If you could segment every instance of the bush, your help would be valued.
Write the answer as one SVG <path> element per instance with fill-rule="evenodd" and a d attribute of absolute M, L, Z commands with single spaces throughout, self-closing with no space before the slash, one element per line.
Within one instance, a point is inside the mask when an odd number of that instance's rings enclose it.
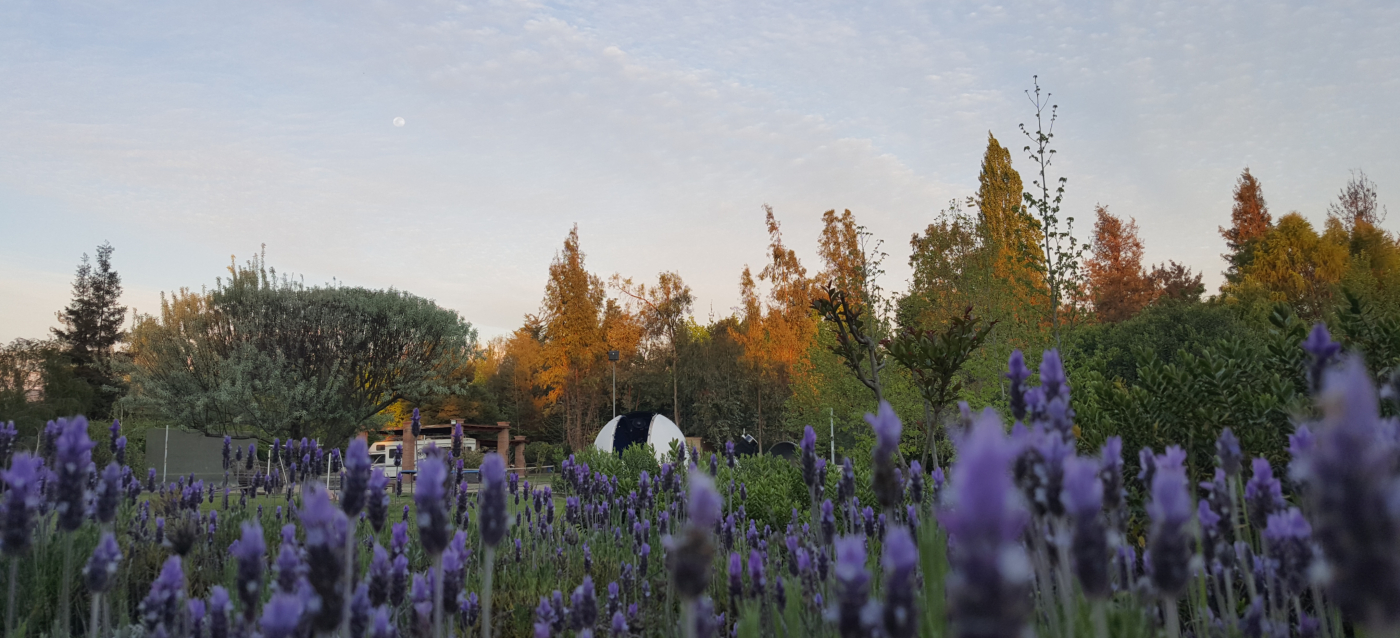
<path fill-rule="evenodd" d="M 540 466 L 553 465 L 557 466 L 562 459 L 562 450 L 560 446 L 546 442 L 539 441 L 525 444 L 525 462 L 530 465 Z"/>

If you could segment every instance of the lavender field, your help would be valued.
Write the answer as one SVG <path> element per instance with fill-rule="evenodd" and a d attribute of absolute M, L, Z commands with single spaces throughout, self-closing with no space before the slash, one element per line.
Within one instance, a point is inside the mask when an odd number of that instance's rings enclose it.
<path fill-rule="evenodd" d="M 948 469 L 906 462 L 900 447 L 902 424 L 886 403 L 867 418 L 876 440 L 869 456 L 829 466 L 808 427 L 799 465 L 755 457 L 672 450 L 671 462 L 650 468 L 597 453 L 570 456 L 551 485 L 534 485 L 507 471 L 499 455 L 486 455 L 479 491 L 461 482 L 460 447 L 430 450 L 410 498 L 370 465 L 365 441 L 356 439 L 343 451 L 308 441 L 276 442 L 268 452 L 225 448 L 225 468 L 252 467 L 258 458 L 290 466 L 238 488 L 183 479 L 162 486 L 124 465 L 126 443 L 116 422 L 107 430 L 80 417 L 50 422 L 35 453 L 15 450 L 16 430 L 3 429 L 3 534 L 6 636 L 300 637 L 633 636 L 1050 637 L 1095 636 L 1387 636 L 1400 629 L 1400 533 L 1395 485 L 1400 435 L 1395 418 L 1382 416 L 1377 389 L 1359 359 L 1344 354 L 1319 325 L 1304 343 L 1316 389 L 1316 412 L 1300 416 L 1289 438 L 1289 467 L 1245 456 L 1228 428 L 1217 439 L 1215 467 L 1189 468 L 1182 447 L 1139 451 L 1140 475 L 1125 477 L 1122 443 L 1116 436 L 1096 451 L 1079 445 L 1069 383 L 1053 349 L 1040 362 L 1037 386 L 1019 351 L 1009 359 L 1010 417 L 965 406 L 951 430 L 957 452 Z M 756 510 L 776 475 L 789 476 L 811 506 L 778 513 Z M 113 462 L 97 469 L 91 429 L 110 446 Z M 333 494 L 321 478 L 328 470 L 339 477 Z M 1214 477 L 1196 486 L 1187 479 L 1194 470 Z"/>

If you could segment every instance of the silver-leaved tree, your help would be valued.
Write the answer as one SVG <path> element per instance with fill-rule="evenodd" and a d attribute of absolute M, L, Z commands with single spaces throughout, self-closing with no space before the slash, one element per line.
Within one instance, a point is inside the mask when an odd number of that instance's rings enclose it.
<path fill-rule="evenodd" d="M 242 266 L 231 263 L 229 279 L 221 279 L 212 291 L 180 291 L 163 300 L 160 315 L 138 317 L 131 339 L 133 393 L 126 401 L 155 411 L 172 422 L 210 434 L 238 434 L 288 438 L 313 437 L 328 441 L 343 441 L 368 425 L 394 401 L 460 391 L 452 374 L 478 354 L 475 330 L 454 311 L 441 308 L 432 301 L 397 290 L 374 290 L 340 285 L 310 286 L 277 273 L 259 256 Z"/>

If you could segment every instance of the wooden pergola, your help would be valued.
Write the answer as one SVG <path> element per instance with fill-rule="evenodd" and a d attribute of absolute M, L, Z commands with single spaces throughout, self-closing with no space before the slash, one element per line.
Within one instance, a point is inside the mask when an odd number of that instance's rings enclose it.
<path fill-rule="evenodd" d="M 511 436 L 509 422 L 498 422 L 494 424 L 461 424 L 464 436 L 474 434 L 495 433 L 495 449 L 507 462 L 510 467 L 525 469 L 524 450 L 527 437 L 521 435 Z M 404 429 L 385 430 L 385 434 L 398 435 L 403 445 L 403 470 L 416 471 L 416 438 Z M 450 436 L 455 423 L 422 425 L 420 429 L 422 436 Z M 482 445 L 488 438 L 477 436 L 478 445 Z M 512 444 L 514 454 L 510 455 Z"/>

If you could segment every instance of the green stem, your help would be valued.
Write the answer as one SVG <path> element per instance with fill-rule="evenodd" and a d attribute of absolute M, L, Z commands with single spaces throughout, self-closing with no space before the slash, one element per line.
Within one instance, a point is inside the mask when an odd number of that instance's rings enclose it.
<path fill-rule="evenodd" d="M 495 554 L 495 547 L 488 545 L 484 552 L 484 566 L 482 594 L 482 638 L 491 638 L 492 630 L 492 588 Z"/>
<path fill-rule="evenodd" d="M 1164 618 L 1166 626 L 1168 638 L 1180 638 L 1179 614 L 1177 601 L 1174 599 L 1169 599 L 1164 602 Z"/>
<path fill-rule="evenodd" d="M 435 638 L 443 638 L 442 629 L 442 615 L 443 595 L 442 588 L 443 584 L 442 561 L 441 555 L 439 554 L 433 557 L 432 564 L 433 592 L 433 634 Z"/>
<path fill-rule="evenodd" d="M 15 556 L 10 558 L 9 585 L 6 620 L 5 623 L 5 634 L 6 638 L 12 638 L 14 635 L 14 620 L 16 612 L 16 596 L 18 573 L 19 557 Z"/>
<path fill-rule="evenodd" d="M 1092 610 L 1092 621 L 1095 633 L 1095 638 L 1109 638 L 1105 601 L 1101 600 L 1094 600 Z"/>
<path fill-rule="evenodd" d="M 100 638 L 101 634 L 99 627 L 100 609 L 101 595 L 94 593 L 91 598 L 90 613 L 90 618 L 88 628 L 88 636 L 95 638 Z"/>
<path fill-rule="evenodd" d="M 340 628 L 338 634 L 342 636 L 348 636 L 353 603 L 356 567 L 355 558 L 355 533 L 357 529 L 358 516 L 350 519 L 345 541 L 344 552 L 345 567 L 342 587 L 344 604 Z"/>
<path fill-rule="evenodd" d="M 72 637 L 71 628 L 71 618 L 72 608 L 71 601 L 72 559 L 73 532 L 63 534 L 64 555 L 60 604 L 59 608 L 60 618 L 60 630 L 59 635 L 64 638 Z"/>
<path fill-rule="evenodd" d="M 682 607 L 681 634 L 682 638 L 696 638 L 696 620 L 695 601 L 686 599 L 682 601 Z"/>

